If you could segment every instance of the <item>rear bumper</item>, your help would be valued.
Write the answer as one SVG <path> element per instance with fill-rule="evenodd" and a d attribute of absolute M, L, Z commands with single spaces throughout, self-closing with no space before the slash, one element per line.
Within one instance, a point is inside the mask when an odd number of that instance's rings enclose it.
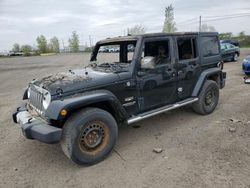
<path fill-rule="evenodd" d="M 59 142 L 61 139 L 62 129 L 55 127 L 52 126 L 41 120 L 36 117 L 32 116 L 28 111 L 26 107 L 19 107 L 16 112 L 12 114 L 13 120 L 14 122 L 20 124 L 22 131 L 23 135 L 27 138 L 29 139 L 33 139 L 46 143 L 50 144 Z"/>

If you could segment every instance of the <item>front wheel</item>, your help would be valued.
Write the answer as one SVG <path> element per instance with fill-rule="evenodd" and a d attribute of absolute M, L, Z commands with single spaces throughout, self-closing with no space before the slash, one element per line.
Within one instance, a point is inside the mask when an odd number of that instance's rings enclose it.
<path fill-rule="evenodd" d="M 63 151 L 69 159 L 73 161 L 78 164 L 87 164 L 89 165 L 94 164 L 102 160 L 110 153 L 114 146 L 118 135 L 118 129 L 117 124 L 115 120 L 111 114 L 101 109 L 95 108 L 87 108 L 74 114 L 67 120 L 63 128 L 63 131 L 61 145 Z"/>
<path fill-rule="evenodd" d="M 211 80 L 206 80 L 199 95 L 199 97 L 198 101 L 193 104 L 193 110 L 198 113 L 204 115 L 212 113 L 216 107 L 218 103 L 219 99 L 219 88 L 216 82 Z"/>
<path fill-rule="evenodd" d="M 236 62 L 237 60 L 238 62 L 239 57 L 238 53 L 235 53 L 232 59 L 232 61 Z"/>

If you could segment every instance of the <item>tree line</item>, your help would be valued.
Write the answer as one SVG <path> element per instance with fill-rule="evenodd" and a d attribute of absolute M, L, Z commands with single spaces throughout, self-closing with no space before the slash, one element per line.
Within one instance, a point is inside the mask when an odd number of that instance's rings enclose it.
<path fill-rule="evenodd" d="M 240 32 L 238 35 L 234 35 L 230 32 L 224 33 L 220 33 L 219 35 L 221 40 L 227 39 L 231 39 L 239 41 L 240 45 L 240 47 L 250 47 L 250 35 L 246 35 L 244 31 Z"/>
<path fill-rule="evenodd" d="M 60 51 L 60 46 L 59 39 L 55 36 L 49 40 L 48 41 L 44 35 L 41 35 L 36 38 L 37 46 L 37 48 L 33 48 L 32 46 L 27 44 L 23 45 L 18 45 L 20 44 L 16 43 L 13 45 L 12 52 L 16 53 L 21 52 L 22 52 L 24 56 L 37 55 L 47 53 L 59 53 Z M 79 52 L 79 35 L 75 32 L 77 31 L 73 31 L 71 36 L 68 41 L 69 43 L 69 51 L 72 52 Z"/>

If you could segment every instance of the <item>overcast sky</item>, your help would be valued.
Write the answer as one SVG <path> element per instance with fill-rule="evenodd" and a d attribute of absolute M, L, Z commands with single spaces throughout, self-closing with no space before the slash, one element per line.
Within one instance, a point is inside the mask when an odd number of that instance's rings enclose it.
<path fill-rule="evenodd" d="M 79 35 L 81 44 L 89 43 L 89 34 L 95 42 L 106 37 L 124 35 L 128 27 L 138 24 L 145 26 L 148 32 L 161 32 L 164 20 L 164 11 L 165 7 L 172 3 L 174 7 L 175 19 L 177 25 L 178 31 L 194 31 L 198 29 L 199 17 L 201 14 L 202 20 L 215 19 L 210 16 L 222 16 L 234 14 L 250 13 L 250 5 L 249 0 L 181 0 L 136 0 L 94 0 L 90 1 L 86 0 L 48 0 L 44 1 L 38 0 L 0 0 L 0 51 L 11 50 L 13 43 L 36 45 L 36 37 L 41 34 L 45 35 L 48 39 L 54 36 L 56 36 L 67 45 L 69 37 L 72 31 L 76 31 Z M 250 35 L 250 16 L 206 22 L 209 25 L 213 25 L 218 32 L 230 32 L 237 33 L 243 30 Z M 184 21 L 189 20 L 189 22 Z"/>

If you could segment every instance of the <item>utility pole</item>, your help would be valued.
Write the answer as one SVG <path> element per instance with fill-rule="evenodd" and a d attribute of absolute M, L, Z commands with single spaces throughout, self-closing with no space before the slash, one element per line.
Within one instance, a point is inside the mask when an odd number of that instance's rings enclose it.
<path fill-rule="evenodd" d="M 92 46 L 92 39 L 90 34 L 89 36 L 89 42 L 91 48 Z"/>
<path fill-rule="evenodd" d="M 201 32 L 201 15 L 199 18 L 199 32 Z"/>
<path fill-rule="evenodd" d="M 63 52 L 65 52 L 64 40 L 62 39 Z"/>

